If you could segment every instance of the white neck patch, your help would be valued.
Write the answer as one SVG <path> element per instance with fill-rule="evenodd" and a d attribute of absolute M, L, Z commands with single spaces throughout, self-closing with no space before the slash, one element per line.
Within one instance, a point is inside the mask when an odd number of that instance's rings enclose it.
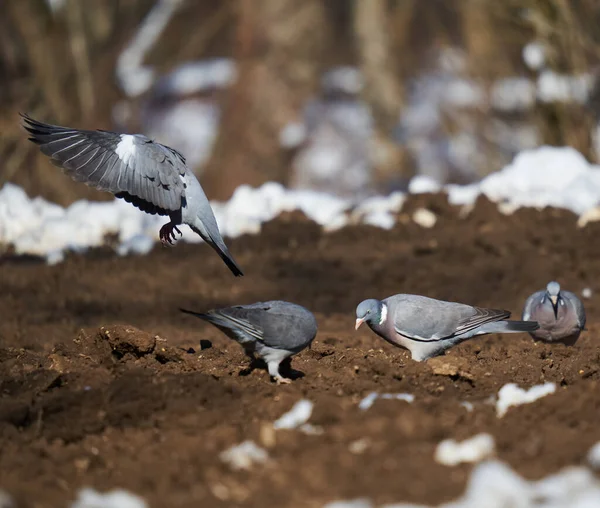
<path fill-rule="evenodd" d="M 379 325 L 383 325 L 386 322 L 387 318 L 388 309 L 386 304 L 382 302 L 381 307 L 381 315 L 379 323 Z"/>

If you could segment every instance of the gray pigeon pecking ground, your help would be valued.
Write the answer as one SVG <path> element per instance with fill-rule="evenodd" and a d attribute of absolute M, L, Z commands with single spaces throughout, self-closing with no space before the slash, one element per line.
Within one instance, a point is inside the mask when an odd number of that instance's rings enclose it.
<path fill-rule="evenodd" d="M 278 383 L 289 383 L 290 379 L 284 378 L 279 371 L 279 367 L 282 361 L 298 353 L 308 346 L 316 336 L 317 330 L 317 324 L 314 315 L 307 309 L 299 305 L 283 301 L 269 301 L 246 305 L 241 305 L 209 311 L 205 313 L 198 313 L 184 309 L 180 311 L 198 317 L 211 323 L 243 347 L 247 356 L 254 362 L 255 354 L 267 364 L 268 372 Z"/>
<path fill-rule="evenodd" d="M 370 299 L 361 302 L 356 309 L 356 330 L 365 321 L 375 333 L 390 343 L 408 349 L 414 361 L 422 361 L 445 352 L 448 348 L 474 336 L 492 333 L 532 332 L 538 328 L 538 323 L 534 321 L 508 321 L 510 311 L 480 308 L 463 304 L 443 301 L 417 295 L 399 294 L 382 300 Z"/>
<path fill-rule="evenodd" d="M 210 204 L 196 176 L 186 165 L 185 158 L 176 150 L 160 144 L 140 134 L 130 135 L 98 130 L 94 131 L 75 129 L 45 124 L 22 114 L 24 127 L 31 135 L 30 140 L 39 145 L 42 152 L 51 158 L 52 163 L 61 168 L 76 181 L 82 182 L 99 190 L 110 192 L 147 213 L 168 216 L 171 220 L 160 229 L 160 238 L 163 244 L 173 244 L 176 232 L 182 235 L 177 225 L 186 224 L 215 250 L 235 276 L 244 275 L 232 257 L 222 238 Z"/>
<path fill-rule="evenodd" d="M 530 334 L 535 338 L 550 342 L 562 342 L 571 345 L 575 343 L 585 326 L 586 316 L 583 304 L 579 298 L 572 292 L 561 290 L 559 283 L 552 281 L 547 284 L 546 290 L 539 291 L 531 295 L 526 301 L 521 318 L 525 320 L 534 319 L 539 323 L 540 328 Z"/>

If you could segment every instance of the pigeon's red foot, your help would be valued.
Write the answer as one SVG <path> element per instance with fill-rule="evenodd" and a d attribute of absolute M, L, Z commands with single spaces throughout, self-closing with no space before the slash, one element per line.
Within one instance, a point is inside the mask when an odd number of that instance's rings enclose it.
<path fill-rule="evenodd" d="M 180 236 L 182 236 L 181 232 L 174 223 L 170 222 L 161 227 L 159 234 L 160 239 L 163 245 L 167 246 L 168 245 L 173 245 L 176 240 L 175 232 L 179 233 Z"/>

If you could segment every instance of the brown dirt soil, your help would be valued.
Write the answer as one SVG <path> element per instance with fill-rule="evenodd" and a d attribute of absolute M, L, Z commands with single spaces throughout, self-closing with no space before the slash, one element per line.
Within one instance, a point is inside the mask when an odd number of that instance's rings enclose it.
<path fill-rule="evenodd" d="M 264 226 L 262 234 L 229 242 L 247 276 L 235 279 L 206 245 L 179 245 L 172 249 L 157 247 L 146 257 L 118 258 L 106 249 L 69 257 L 63 264 L 49 267 L 34 259 L 4 258 L 0 264 L 0 484 L 25 507 L 64 507 L 83 485 L 105 490 L 121 486 L 143 496 L 152 507 L 263 506 L 316 507 L 335 499 L 367 496 L 379 503 L 405 501 L 436 504 L 461 494 L 472 466 L 444 467 L 433 461 L 435 446 L 444 438 L 464 439 L 484 430 L 495 436 L 498 457 L 529 478 L 537 478 L 570 464 L 582 463 L 590 446 L 600 439 L 600 349 L 598 317 L 600 312 L 600 223 L 577 230 L 575 215 L 559 210 L 523 210 L 505 217 L 483 199 L 465 219 L 440 196 L 411 198 L 392 231 L 357 225 L 331 234 L 292 213 Z M 593 297 L 586 302 L 589 329 L 573 347 L 535 343 L 526 335 L 485 336 L 455 347 L 441 360 L 417 363 L 405 351 L 386 344 L 367 329 L 354 332 L 354 309 L 359 300 L 404 292 L 510 310 L 518 317 L 525 298 L 555 277 L 569 290 L 594 289 Z M 241 348 L 209 325 L 178 312 L 179 307 L 201 309 L 277 298 L 294 301 L 315 311 L 320 330 L 312 348 L 293 358 L 292 366 L 306 375 L 285 386 L 274 385 L 262 369 L 243 376 L 246 361 Z M 527 387 L 547 380 L 558 383 L 558 393 L 512 410 L 499 420 L 488 400 L 508 381 Z M 324 427 L 322 436 L 289 431 L 268 432 L 270 424 L 304 396 L 316 403 L 311 423 Z M 269 448 L 270 463 L 236 473 L 218 459 L 219 452 L 249 438 Z M 371 391 L 414 393 L 415 403 L 379 399 L 368 412 L 357 409 L 358 402 Z M 434 229 L 422 229 L 407 219 L 416 206 L 427 206 L 439 216 Z M 436 375 L 432 369 L 442 361 L 450 364 L 449 375 Z M 471 413 L 459 404 L 464 400 L 475 404 Z M 351 444 L 363 439 L 364 449 Z"/>

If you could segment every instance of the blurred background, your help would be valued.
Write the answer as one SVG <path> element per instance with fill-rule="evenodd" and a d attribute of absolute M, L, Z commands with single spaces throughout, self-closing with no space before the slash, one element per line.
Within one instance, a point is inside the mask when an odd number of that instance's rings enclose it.
<path fill-rule="evenodd" d="M 64 205 L 80 198 L 111 199 L 59 174 L 29 141 L 19 126 L 18 112 L 27 112 L 41 121 L 80 128 L 141 132 L 182 152 L 200 177 L 210 199 L 227 199 L 238 185 L 278 181 L 292 188 L 321 190 L 352 199 L 404 189 L 414 175 L 424 175 L 440 183 L 469 183 L 503 167 L 520 151 L 545 144 L 573 146 L 592 161 L 600 161 L 599 111 L 600 0 L 11 0 L 0 0 L 0 186 L 10 180 L 28 191 Z"/>

